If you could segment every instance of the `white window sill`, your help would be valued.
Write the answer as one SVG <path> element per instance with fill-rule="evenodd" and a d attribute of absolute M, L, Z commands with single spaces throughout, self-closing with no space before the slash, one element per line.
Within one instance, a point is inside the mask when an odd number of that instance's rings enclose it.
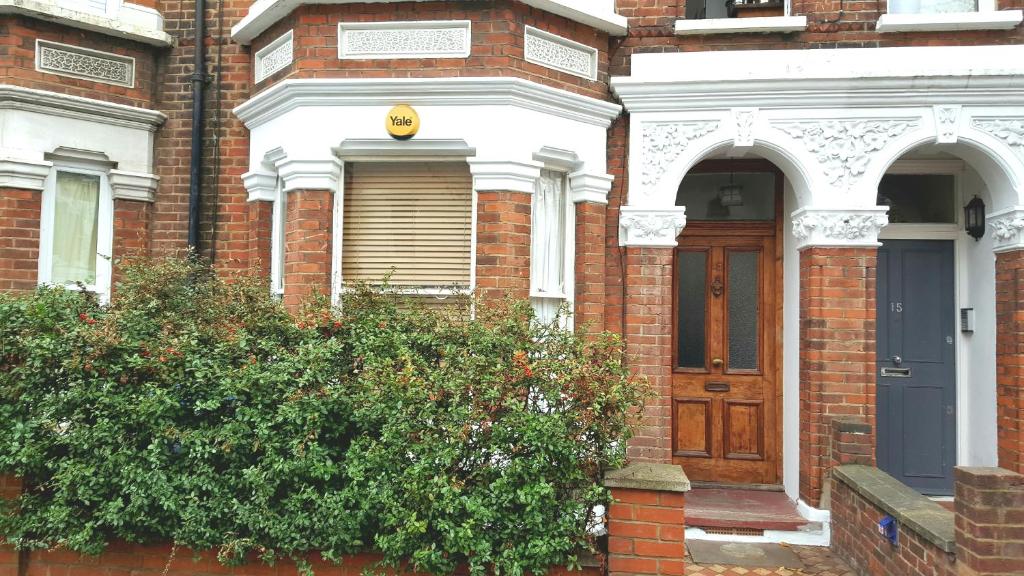
<path fill-rule="evenodd" d="M 163 31 L 163 19 L 159 12 L 150 8 L 128 3 L 123 4 L 116 18 L 74 10 L 58 6 L 54 0 L 0 0 L 0 14 L 17 14 L 59 23 L 72 27 L 116 37 L 124 38 L 155 46 L 172 46 L 175 39 Z"/>
<path fill-rule="evenodd" d="M 924 32 L 947 31 L 980 30 L 1006 30 L 1014 28 L 1024 20 L 1024 12 L 1020 10 L 1004 10 L 1000 11 L 954 13 L 920 14 L 884 14 L 880 16 L 876 26 L 876 31 L 881 33 L 904 32 Z"/>
<path fill-rule="evenodd" d="M 700 19 L 690 20 L 677 20 L 675 24 L 675 35 L 727 34 L 752 33 L 787 33 L 804 31 L 807 27 L 807 16 L 772 16 L 770 17 L 735 18 Z"/>

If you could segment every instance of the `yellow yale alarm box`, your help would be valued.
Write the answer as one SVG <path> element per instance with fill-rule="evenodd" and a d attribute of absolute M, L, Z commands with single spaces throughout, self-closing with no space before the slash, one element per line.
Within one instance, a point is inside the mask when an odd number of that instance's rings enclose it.
<path fill-rule="evenodd" d="M 415 136 L 419 129 L 420 125 L 419 117 L 416 111 L 411 107 L 404 104 L 393 107 L 388 113 L 386 119 L 386 128 L 389 135 L 398 140 L 407 140 Z"/>

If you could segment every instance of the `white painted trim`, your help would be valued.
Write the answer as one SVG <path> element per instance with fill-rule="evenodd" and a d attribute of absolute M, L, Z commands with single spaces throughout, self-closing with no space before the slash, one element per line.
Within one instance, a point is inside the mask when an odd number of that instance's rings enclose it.
<path fill-rule="evenodd" d="M 875 30 L 880 33 L 954 31 L 979 30 L 1007 30 L 1015 28 L 1024 20 L 1024 11 L 1019 10 L 1006 10 L 952 13 L 908 14 L 883 14 L 879 16 Z"/>
<path fill-rule="evenodd" d="M 675 35 L 682 35 L 727 34 L 750 33 L 788 33 L 804 31 L 807 27 L 807 16 L 774 16 L 770 17 L 696 19 L 691 20 L 685 19 L 675 20 Z"/>
<path fill-rule="evenodd" d="M 24 110 L 52 116 L 60 116 L 119 126 L 145 130 L 153 132 L 166 120 L 166 116 L 158 111 L 112 103 L 99 100 L 10 85 L 0 85 L 0 110 L 7 109 Z"/>
<path fill-rule="evenodd" d="M 293 30 L 289 30 L 258 51 L 257 51 L 254 57 L 254 80 L 257 85 L 277 72 L 284 69 L 293 62 L 294 50 L 294 37 Z M 287 57 L 286 59 L 276 63 L 269 69 L 264 65 L 265 60 L 270 56 L 275 55 L 276 51 L 287 48 Z"/>
<path fill-rule="evenodd" d="M 110 170 L 108 179 L 113 199 L 119 199 L 149 202 L 155 202 L 157 189 L 160 177 L 154 174 L 142 173 L 117 170 Z"/>
<path fill-rule="evenodd" d="M 42 73 L 87 80 L 104 84 L 134 88 L 135 84 L 136 61 L 134 57 L 95 50 L 73 45 L 56 42 L 37 38 L 35 44 L 35 70 Z M 68 53 L 73 53 L 92 58 L 117 62 L 128 65 L 130 69 L 128 82 L 121 82 L 108 80 L 101 77 L 52 68 L 43 67 L 42 62 L 43 47 L 47 47 Z"/>
<path fill-rule="evenodd" d="M 680 206 L 669 208 L 647 208 L 628 206 L 622 206 L 620 210 L 619 227 L 619 246 L 658 247 L 677 247 L 677 237 L 682 231 L 686 224 L 685 207 Z"/>
<path fill-rule="evenodd" d="M 800 208 L 792 213 L 793 234 L 797 240 L 797 251 L 812 247 L 879 247 L 878 234 L 888 222 L 888 207 L 880 206 L 875 207 L 823 208 L 810 206 Z"/>
<path fill-rule="evenodd" d="M 551 33 L 531 26 L 526 25 L 524 36 L 524 58 L 528 62 L 561 72 L 594 81 L 598 78 L 598 57 L 599 53 L 596 48 Z M 586 55 L 589 69 L 586 74 L 562 65 L 556 61 L 540 57 L 533 53 L 531 48 L 537 41 L 551 43 L 564 49 Z"/>
<path fill-rule="evenodd" d="M 350 138 L 343 141 L 340 146 L 332 149 L 336 156 L 346 161 L 417 162 L 458 161 L 465 161 L 467 157 L 476 156 L 476 149 L 470 146 L 463 139 L 415 139 L 403 141 L 392 139 L 354 139 Z"/>
<path fill-rule="evenodd" d="M 273 187 L 270 193 L 273 202 L 271 218 L 272 222 L 271 231 L 271 249 L 270 276 L 271 284 L 270 289 L 273 294 L 283 296 L 285 288 L 284 278 L 285 258 L 285 241 L 287 221 L 286 207 L 287 201 L 287 194 L 283 189 L 283 181 L 273 174 Z"/>
<path fill-rule="evenodd" d="M 577 153 L 571 151 L 545 146 L 537 152 L 533 154 L 533 159 L 544 164 L 545 168 L 570 172 L 578 170 L 583 166 Z"/>
<path fill-rule="evenodd" d="M 615 36 L 625 36 L 629 22 L 626 18 L 615 13 L 612 5 L 604 8 L 596 7 L 594 0 L 519 0 L 524 4 L 555 14 L 594 28 Z M 257 0 L 251 6 L 246 16 L 231 29 L 232 40 L 244 45 L 249 44 L 272 25 L 289 14 L 296 8 L 302 5 L 341 4 L 366 3 L 366 0 Z M 392 2 L 408 0 L 376 0 L 380 2 Z M 2 0 L 8 2 L 12 2 L 20 0 Z"/>
<path fill-rule="evenodd" d="M 244 173 L 241 177 L 248 194 L 247 202 L 264 201 L 274 202 L 277 198 L 278 184 L 278 177 L 276 173 L 257 171 L 251 171 Z"/>
<path fill-rule="evenodd" d="M 392 59 L 409 59 L 428 58 L 432 59 L 463 58 L 470 56 L 472 47 L 471 20 L 425 20 L 421 21 L 339 22 L 337 27 L 338 49 L 338 58 L 343 60 Z M 439 30 L 459 30 L 462 34 L 462 47 L 457 51 L 446 52 L 438 51 L 421 51 L 409 50 L 392 52 L 388 51 L 349 53 L 348 32 L 395 32 L 436 31 Z"/>
<path fill-rule="evenodd" d="M 820 522 L 824 524 L 827 524 L 831 522 L 831 513 L 829 510 L 814 508 L 801 499 L 797 499 L 797 510 L 800 515 L 811 522 Z"/>
<path fill-rule="evenodd" d="M 284 192 L 290 192 L 296 190 L 328 190 L 334 193 L 339 189 L 343 172 L 343 163 L 339 158 L 333 158 L 320 160 L 312 159 L 293 159 L 287 158 L 277 163 L 278 172 L 284 183 Z"/>
<path fill-rule="evenodd" d="M 71 27 L 161 47 L 175 46 L 176 39 L 162 30 L 163 21 L 158 12 L 146 22 L 142 23 L 147 12 L 141 6 L 129 5 L 135 13 L 128 18 L 115 18 L 67 8 L 44 0 L 0 0 L 0 14 L 14 14 L 53 22 Z"/>
<path fill-rule="evenodd" d="M 619 105 L 553 88 L 534 82 L 517 78 L 491 77 L 447 78 L 336 79 L 328 78 L 283 80 L 233 109 L 235 113 L 250 131 L 291 110 L 301 107 L 393 106 L 397 101 L 413 106 L 515 106 L 607 128 L 623 109 Z"/>
<path fill-rule="evenodd" d="M 496 191 L 503 191 L 533 194 L 535 190 L 535 183 L 540 177 L 540 172 L 543 166 L 538 162 L 492 161 L 487 160 L 469 159 L 469 165 L 473 180 L 473 188 L 475 192 Z"/>
<path fill-rule="evenodd" d="M 569 181 L 573 204 L 587 202 L 604 205 L 608 205 L 608 196 L 614 182 L 614 176 L 605 174 L 593 174 L 582 172 L 569 173 Z"/>
<path fill-rule="evenodd" d="M 9 156 L 0 151 L 0 188 L 12 188 L 42 191 L 45 187 L 47 178 L 51 172 L 52 162 L 41 160 L 35 160 Z"/>

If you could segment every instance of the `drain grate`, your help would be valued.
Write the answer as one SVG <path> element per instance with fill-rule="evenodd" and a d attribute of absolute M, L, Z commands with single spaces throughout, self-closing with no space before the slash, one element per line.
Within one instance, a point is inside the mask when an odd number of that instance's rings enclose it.
<path fill-rule="evenodd" d="M 764 529 L 738 527 L 698 527 L 707 534 L 714 535 L 745 536 L 764 536 Z"/>

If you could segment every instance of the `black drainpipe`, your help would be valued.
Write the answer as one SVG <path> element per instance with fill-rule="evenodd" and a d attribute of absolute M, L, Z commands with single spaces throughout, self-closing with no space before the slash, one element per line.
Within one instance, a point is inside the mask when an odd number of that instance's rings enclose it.
<path fill-rule="evenodd" d="M 194 57 L 194 69 L 191 76 L 192 90 L 192 105 L 191 148 L 189 203 L 188 246 L 197 256 L 199 249 L 199 237 L 201 186 L 202 182 L 204 94 L 207 73 L 205 63 L 205 0 L 196 0 L 194 35 L 195 42 Z"/>

